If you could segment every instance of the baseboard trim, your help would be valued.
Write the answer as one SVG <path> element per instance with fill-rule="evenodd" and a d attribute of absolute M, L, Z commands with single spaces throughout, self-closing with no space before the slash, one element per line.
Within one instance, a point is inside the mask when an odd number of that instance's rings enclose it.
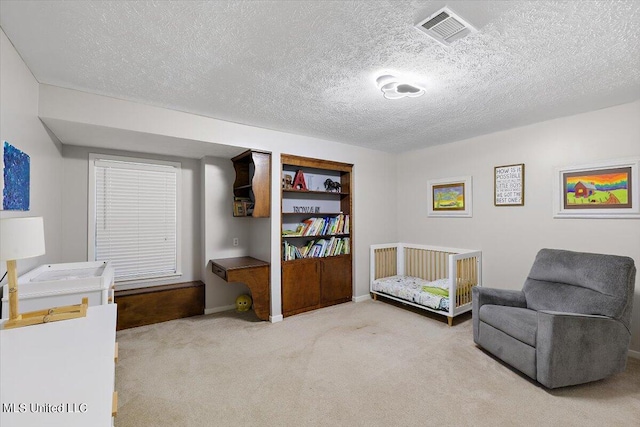
<path fill-rule="evenodd" d="M 371 299 L 371 295 L 370 294 L 366 294 L 366 295 L 355 297 L 357 296 L 352 297 L 352 301 L 357 303 L 359 302 L 363 302 Z"/>
<path fill-rule="evenodd" d="M 217 313 L 225 311 L 235 310 L 236 306 L 234 303 L 233 305 L 223 306 L 211 308 L 207 308 L 203 311 L 205 315 Z"/>
<path fill-rule="evenodd" d="M 283 320 L 283 315 L 281 314 L 282 315 L 271 316 L 270 314 L 269 319 L 272 324 L 273 323 L 282 322 Z"/>
<path fill-rule="evenodd" d="M 628 357 L 640 360 L 640 351 L 628 350 Z"/>
<path fill-rule="evenodd" d="M 237 305 L 232 305 L 224 306 L 212 308 L 208 308 L 204 310 L 204 314 L 207 315 L 221 312 L 235 310 Z M 283 315 L 272 316 L 270 315 L 268 320 L 272 323 L 282 322 L 283 320 Z"/>

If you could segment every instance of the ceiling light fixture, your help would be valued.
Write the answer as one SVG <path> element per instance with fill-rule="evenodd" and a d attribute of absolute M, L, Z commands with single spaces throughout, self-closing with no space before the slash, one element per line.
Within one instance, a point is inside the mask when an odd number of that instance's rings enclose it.
<path fill-rule="evenodd" d="M 384 97 L 387 99 L 399 99 L 407 97 L 418 97 L 424 95 L 425 90 L 412 83 L 407 82 L 393 75 L 387 74 L 379 76 L 376 80 L 377 87 L 383 92 Z"/>

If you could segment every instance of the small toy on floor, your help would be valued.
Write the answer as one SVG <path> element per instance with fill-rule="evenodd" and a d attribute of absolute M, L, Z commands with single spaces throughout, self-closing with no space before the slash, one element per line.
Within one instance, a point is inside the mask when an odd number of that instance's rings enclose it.
<path fill-rule="evenodd" d="M 249 311 L 252 305 L 252 299 L 250 295 L 244 294 L 237 297 L 235 302 L 236 304 L 236 311 L 239 312 L 244 312 Z"/>

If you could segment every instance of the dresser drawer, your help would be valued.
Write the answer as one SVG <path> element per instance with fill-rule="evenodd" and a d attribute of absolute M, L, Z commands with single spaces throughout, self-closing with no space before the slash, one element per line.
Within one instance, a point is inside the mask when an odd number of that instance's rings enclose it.
<path fill-rule="evenodd" d="M 212 269 L 214 274 L 218 275 L 220 277 L 224 280 L 227 281 L 227 270 L 215 264 L 212 264 Z"/>

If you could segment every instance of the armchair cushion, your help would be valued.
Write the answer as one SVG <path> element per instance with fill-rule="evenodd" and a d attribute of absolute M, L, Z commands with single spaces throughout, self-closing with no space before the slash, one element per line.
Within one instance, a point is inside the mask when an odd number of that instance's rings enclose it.
<path fill-rule="evenodd" d="M 523 287 L 528 308 L 535 310 L 545 310 L 602 315 L 618 319 L 629 328 L 630 323 L 632 296 L 635 283 L 635 268 L 633 259 L 621 256 L 576 252 L 552 249 L 542 249 L 538 253 Z"/>
<path fill-rule="evenodd" d="M 475 286 L 472 291 L 473 332 L 476 343 L 479 333 L 479 316 L 475 314 L 478 313 L 481 307 L 486 304 L 507 306 L 520 307 L 526 307 L 526 302 L 524 293 L 521 291 L 487 288 Z"/>

